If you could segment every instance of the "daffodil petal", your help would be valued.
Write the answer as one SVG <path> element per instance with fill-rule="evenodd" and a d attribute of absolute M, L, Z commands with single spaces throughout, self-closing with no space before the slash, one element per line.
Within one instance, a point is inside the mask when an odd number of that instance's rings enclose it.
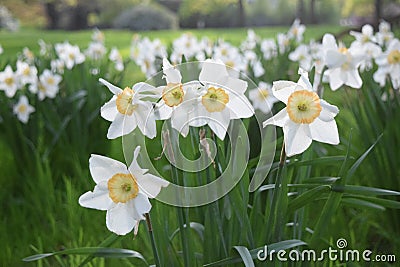
<path fill-rule="evenodd" d="M 114 174 L 119 173 L 128 173 L 126 165 L 118 161 L 104 156 L 93 154 L 92 154 L 89 160 L 89 167 L 91 175 L 94 181 L 98 184 L 102 182 L 104 182 L 111 178 Z"/>
<path fill-rule="evenodd" d="M 290 119 L 286 110 L 286 109 L 287 108 L 283 109 L 272 117 L 263 122 L 263 127 L 265 127 L 268 125 L 277 125 L 275 126 L 283 127 L 287 122 Z"/>
<path fill-rule="evenodd" d="M 250 117 L 254 115 L 254 109 L 250 102 L 248 100 L 244 95 L 240 95 L 230 94 L 230 98 L 228 103 L 227 104 L 227 108 L 229 108 L 230 112 L 231 119 L 249 118 Z"/>
<path fill-rule="evenodd" d="M 326 74 L 329 75 L 329 84 L 332 90 L 334 91 L 340 88 L 343 84 L 343 82 L 341 76 L 341 72 L 339 68 L 337 69 L 335 69 L 327 70 Z"/>
<path fill-rule="evenodd" d="M 322 99 L 320 99 L 320 104 L 322 108 L 321 112 L 318 118 L 323 121 L 328 121 L 333 120 L 335 116 L 339 113 L 339 109 L 335 106 L 330 104 L 324 100 Z"/>
<path fill-rule="evenodd" d="M 149 138 L 154 138 L 156 135 L 156 125 L 153 111 L 152 104 L 149 102 L 142 102 L 141 104 L 137 106 L 136 112 L 134 114 L 136 118 L 137 122 L 137 124 L 142 133 Z"/>
<path fill-rule="evenodd" d="M 110 91 L 115 95 L 117 95 L 123 91 L 121 88 L 119 88 L 116 86 L 101 78 L 100 77 L 99 82 L 100 82 L 104 85 L 107 86 Z"/>
<path fill-rule="evenodd" d="M 297 83 L 290 81 L 280 80 L 282 81 L 277 81 L 273 82 L 273 85 L 272 90 L 273 94 L 277 99 L 286 104 L 290 95 L 294 92 L 297 85 Z"/>
<path fill-rule="evenodd" d="M 161 190 L 162 187 L 165 187 L 169 185 L 168 181 L 149 173 L 145 174 L 135 176 L 137 180 L 139 186 L 142 190 L 149 198 L 153 198 L 157 196 Z"/>
<path fill-rule="evenodd" d="M 124 135 L 128 134 L 133 131 L 136 127 L 137 126 L 137 122 L 135 116 L 125 116 L 122 114 L 118 113 L 115 118 L 113 122 L 111 124 L 108 130 L 107 137 L 109 139 L 114 139 Z"/>
<path fill-rule="evenodd" d="M 227 132 L 230 121 L 229 115 L 229 110 L 225 109 L 221 112 L 217 112 L 211 113 L 211 118 L 208 123 L 208 124 L 210 128 L 217 136 L 219 138 L 223 141 Z"/>
<path fill-rule="evenodd" d="M 309 125 L 305 124 L 297 124 L 291 121 L 287 121 L 289 122 L 283 126 L 285 149 L 287 156 L 291 156 L 303 153 L 307 148 L 311 145 L 312 141 Z"/>
<path fill-rule="evenodd" d="M 133 230 L 136 223 L 139 218 L 135 218 L 135 208 L 133 200 L 126 203 L 119 203 L 115 204 L 112 208 L 107 210 L 106 219 L 106 224 L 108 229 L 113 232 L 119 235 L 125 235 Z"/>
<path fill-rule="evenodd" d="M 118 113 L 118 111 L 116 107 L 116 101 L 117 97 L 114 95 L 111 99 L 111 100 L 104 104 L 101 108 L 101 116 L 108 121 L 113 121 Z"/>
<path fill-rule="evenodd" d="M 312 139 L 321 142 L 336 145 L 340 143 L 337 125 L 335 120 L 327 121 L 323 121 L 317 118 L 314 122 L 309 125 L 309 127 L 311 134 Z"/>
<path fill-rule="evenodd" d="M 362 85 L 362 80 L 357 70 L 358 69 L 353 69 L 355 70 L 348 71 L 347 74 L 347 82 L 346 80 L 345 84 L 353 88 L 360 88 Z"/>
<path fill-rule="evenodd" d="M 164 78 L 165 76 L 167 83 L 181 83 L 182 77 L 180 71 L 172 66 L 169 61 L 165 58 L 163 60 L 163 73 L 165 74 Z"/>
<path fill-rule="evenodd" d="M 99 186 L 95 186 L 93 192 L 89 191 L 85 193 L 79 197 L 79 204 L 83 207 L 95 209 L 100 210 L 107 210 L 113 202 L 112 201 L 109 196 L 108 190 L 105 188 L 100 188 Z"/>

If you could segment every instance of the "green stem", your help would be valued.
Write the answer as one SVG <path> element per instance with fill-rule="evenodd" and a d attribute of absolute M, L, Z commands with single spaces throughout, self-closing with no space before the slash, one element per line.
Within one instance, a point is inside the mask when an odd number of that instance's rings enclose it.
<path fill-rule="evenodd" d="M 154 257 L 155 265 L 157 266 L 161 266 L 158 251 L 156 245 L 154 236 L 153 231 L 150 215 L 149 213 L 146 213 L 145 216 L 147 224 L 149 234 L 151 242 Z"/>

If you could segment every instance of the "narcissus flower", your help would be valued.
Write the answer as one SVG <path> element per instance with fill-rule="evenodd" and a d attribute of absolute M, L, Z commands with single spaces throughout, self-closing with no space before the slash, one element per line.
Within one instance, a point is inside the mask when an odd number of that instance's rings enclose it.
<path fill-rule="evenodd" d="M 23 96 L 20 96 L 18 103 L 15 104 L 13 108 L 14 115 L 15 114 L 16 114 L 19 120 L 24 123 L 27 123 L 29 119 L 30 114 L 34 112 L 35 110 L 35 108 L 29 104 L 28 99 L 25 95 L 21 95 Z"/>
<path fill-rule="evenodd" d="M 252 102 L 254 109 L 258 109 L 264 113 L 264 114 L 268 114 L 271 110 L 273 106 L 274 103 L 278 101 L 273 95 L 272 88 L 273 87 L 269 84 L 264 82 L 260 82 L 258 86 L 258 88 L 253 89 L 249 91 L 249 98 Z"/>
<path fill-rule="evenodd" d="M 374 80 L 382 86 L 386 85 L 386 77 L 389 76 L 391 80 L 394 89 L 400 89 L 400 41 L 397 39 L 393 39 L 389 44 L 386 51 L 376 58 L 376 62 L 380 68 L 376 71 L 373 76 Z"/>
<path fill-rule="evenodd" d="M 33 93 L 37 93 L 39 98 L 37 99 L 42 100 L 47 97 L 50 98 L 55 98 L 59 90 L 59 83 L 61 82 L 62 78 L 60 75 L 52 73 L 49 69 L 45 69 L 41 75 L 39 76 L 39 80 L 37 84 L 31 84 L 29 88 L 29 90 Z"/>
<path fill-rule="evenodd" d="M 225 65 L 220 61 L 206 60 L 203 64 L 203 66 L 199 76 L 200 83 L 204 84 L 202 91 L 201 100 L 195 112 L 201 116 L 191 121 L 189 125 L 196 127 L 202 126 L 208 124 L 215 134 L 222 140 L 224 139 L 231 119 L 250 118 L 254 113 L 254 109 L 247 98 L 244 94 L 247 88 L 247 82 L 230 76 Z"/>
<path fill-rule="evenodd" d="M 301 77 L 297 83 L 290 81 L 277 81 L 273 83 L 273 93 L 275 97 L 286 104 L 286 107 L 274 116 L 263 123 L 264 127 L 272 124 L 283 128 L 285 148 L 287 156 L 292 156 L 304 152 L 310 145 L 313 140 L 330 144 L 339 144 L 339 139 L 338 130 L 334 118 L 339 112 L 338 108 L 321 99 L 313 90 L 308 78 L 307 72 L 301 72 Z"/>
<path fill-rule="evenodd" d="M 6 96 L 10 98 L 14 96 L 19 87 L 20 82 L 16 73 L 14 73 L 11 67 L 12 66 L 7 65 L 4 71 L 0 73 L 0 90 L 6 91 L 5 92 Z"/>
<path fill-rule="evenodd" d="M 361 78 L 358 72 L 358 68 L 363 59 L 364 56 L 358 53 L 352 49 L 348 49 L 343 45 L 338 46 L 334 36 L 330 34 L 325 34 L 323 38 L 323 48 L 325 51 L 325 57 L 324 61 L 328 69 L 325 73 L 326 76 L 329 77 L 329 83 L 332 90 L 336 90 L 344 84 L 354 88 L 360 88 L 362 84 Z"/>
<path fill-rule="evenodd" d="M 156 136 L 156 125 L 152 102 L 142 99 L 149 97 L 153 97 L 158 94 L 158 89 L 148 84 L 141 82 L 136 84 L 131 88 L 127 87 L 123 90 L 102 79 L 98 80 L 106 86 L 114 95 L 111 100 L 102 106 L 101 111 L 101 116 L 105 119 L 112 122 L 108 130 L 107 138 L 114 139 L 121 136 L 126 135 L 133 131 L 138 126 L 140 130 L 146 137 L 153 138 Z"/>
<path fill-rule="evenodd" d="M 89 162 L 89 167 L 91 175 L 96 185 L 93 191 L 87 192 L 80 196 L 79 200 L 79 204 L 84 207 L 107 211 L 106 220 L 107 229 L 119 235 L 124 235 L 132 231 L 139 221 L 144 219 L 143 214 L 148 213 L 151 208 L 151 204 L 148 198 L 153 198 L 158 195 L 162 187 L 168 186 L 169 182 L 147 172 L 148 170 L 141 168 L 136 161 L 140 150 L 139 146 L 135 148 L 133 160 L 129 167 L 122 163 L 113 159 L 98 155 L 91 155 Z"/>

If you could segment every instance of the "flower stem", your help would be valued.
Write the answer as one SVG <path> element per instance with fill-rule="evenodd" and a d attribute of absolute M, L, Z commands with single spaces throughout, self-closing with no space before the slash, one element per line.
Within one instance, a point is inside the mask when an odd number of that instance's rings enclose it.
<path fill-rule="evenodd" d="M 157 266 L 161 266 L 159 257 L 157 248 L 155 242 L 152 225 L 150 215 L 149 213 L 145 213 L 145 216 L 147 224 L 149 234 L 151 242 L 153 252 L 154 256 L 155 264 Z"/>

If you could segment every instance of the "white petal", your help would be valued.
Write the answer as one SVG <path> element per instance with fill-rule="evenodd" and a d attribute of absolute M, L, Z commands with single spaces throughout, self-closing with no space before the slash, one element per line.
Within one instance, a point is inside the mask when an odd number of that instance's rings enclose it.
<path fill-rule="evenodd" d="M 272 86 L 273 95 L 282 102 L 284 102 L 286 105 L 290 95 L 295 91 L 295 86 L 296 88 L 297 83 L 291 81 L 287 81 L 281 80 L 282 81 L 277 81 L 273 82 L 273 88 Z"/>
<path fill-rule="evenodd" d="M 182 134 L 182 136 L 186 137 L 189 132 L 189 115 L 190 115 L 186 109 L 182 108 L 179 108 L 182 106 L 180 106 L 176 109 L 175 109 L 171 117 L 171 126 Z"/>
<path fill-rule="evenodd" d="M 156 105 L 156 107 L 154 113 L 157 120 L 166 120 L 170 118 L 172 114 L 174 108 L 167 106 L 162 98 Z"/>
<path fill-rule="evenodd" d="M 263 122 L 263 127 L 265 127 L 268 125 L 275 125 L 281 127 L 283 127 L 287 122 L 290 119 L 286 110 L 286 108 L 282 109 L 282 110 L 272 117 Z"/>
<path fill-rule="evenodd" d="M 118 203 L 113 207 L 111 209 L 107 210 L 106 221 L 107 228 L 111 231 L 119 235 L 124 235 L 132 231 L 138 219 L 135 219 L 135 208 L 132 200 L 125 203 Z"/>
<path fill-rule="evenodd" d="M 118 161 L 104 156 L 93 154 L 92 154 L 89 160 L 89 167 L 91 175 L 94 181 L 98 184 L 102 182 L 107 181 L 114 175 L 117 173 L 128 173 L 128 171 L 126 165 Z"/>
<path fill-rule="evenodd" d="M 327 121 L 323 121 L 317 118 L 318 119 L 315 119 L 313 123 L 311 123 L 309 127 L 310 129 L 312 139 L 321 142 L 335 145 L 339 144 L 339 137 L 337 125 L 335 121 L 336 120 Z"/>
<path fill-rule="evenodd" d="M 118 111 L 116 105 L 116 100 L 118 98 L 114 95 L 111 99 L 111 100 L 104 104 L 101 108 L 101 116 L 105 119 L 109 121 L 113 121 L 118 113 Z"/>
<path fill-rule="evenodd" d="M 152 104 L 149 102 L 141 102 L 136 109 L 134 113 L 134 115 L 137 121 L 138 126 L 142 133 L 149 138 L 153 138 L 155 137 L 157 133 L 156 128 L 155 117 L 153 111 Z"/>
<path fill-rule="evenodd" d="M 201 82 L 218 83 L 225 83 L 229 77 L 225 64 L 222 63 L 222 61 L 218 61 L 206 60 L 203 64 L 199 77 L 199 81 Z"/>
<path fill-rule="evenodd" d="M 151 212 L 150 211 L 152 206 L 147 196 L 141 192 L 140 191 L 136 198 L 133 199 L 129 202 L 132 202 L 134 218 L 135 219 L 137 220 L 144 219 L 143 214 Z"/>
<path fill-rule="evenodd" d="M 142 169 L 138 164 L 137 159 L 139 155 L 141 148 L 140 146 L 137 146 L 134 151 L 134 154 L 133 159 L 128 169 L 130 173 L 136 177 L 137 175 L 141 175 L 148 171 L 147 169 Z"/>
<path fill-rule="evenodd" d="M 246 90 L 248 85 L 247 82 L 240 79 L 229 77 L 226 83 L 221 85 L 224 86 L 229 89 L 234 91 L 240 94 L 244 94 Z"/>
<path fill-rule="evenodd" d="M 298 124 L 291 121 L 287 121 L 289 122 L 283 126 L 285 149 L 287 156 L 291 156 L 303 153 L 310 145 L 312 141 L 310 130 L 308 124 Z"/>
<path fill-rule="evenodd" d="M 343 84 L 342 78 L 341 77 L 341 73 L 340 69 L 330 69 L 332 70 L 327 70 L 326 72 L 329 76 L 329 83 L 332 90 L 334 91 L 340 88 Z"/>
<path fill-rule="evenodd" d="M 93 192 L 89 191 L 80 196 L 79 200 L 79 204 L 84 207 L 89 208 L 101 210 L 107 210 L 113 202 L 109 196 L 109 191 L 105 188 L 100 188 L 99 186 L 95 186 Z"/>
<path fill-rule="evenodd" d="M 250 117 L 254 115 L 254 109 L 250 102 L 248 100 L 243 94 L 239 95 L 230 94 L 230 98 L 228 103 L 226 107 L 229 108 L 230 112 L 231 119 L 249 118 Z"/>
<path fill-rule="evenodd" d="M 136 128 L 137 124 L 135 116 L 124 116 L 123 114 L 119 113 L 118 113 L 115 118 L 113 122 L 111 124 L 108 130 L 107 137 L 109 139 L 114 139 L 124 135 L 128 134 L 134 130 Z"/>
<path fill-rule="evenodd" d="M 169 62 L 168 59 L 164 58 L 163 61 L 163 72 L 165 75 L 165 76 L 167 83 L 181 83 L 182 77 L 180 71 L 172 66 Z"/>
<path fill-rule="evenodd" d="M 137 175 L 135 176 L 137 180 L 139 186 L 143 191 L 149 198 L 153 198 L 157 196 L 159 193 L 161 189 L 161 187 L 165 187 L 169 185 L 168 181 L 156 176 L 149 173 L 141 175 Z"/>
<path fill-rule="evenodd" d="M 212 120 L 211 118 L 208 123 L 208 124 L 211 130 L 222 140 L 224 140 L 230 121 L 229 115 L 230 117 L 229 110 L 225 109 L 221 112 L 215 112 L 211 113 Z"/>
<path fill-rule="evenodd" d="M 140 83 L 136 83 L 132 88 L 132 89 L 135 93 L 135 96 L 139 98 L 138 99 L 149 96 L 158 98 L 161 97 L 162 91 L 162 87 L 157 87 L 157 88 L 153 86 L 143 82 L 138 82 Z"/>
<path fill-rule="evenodd" d="M 347 74 L 347 80 L 345 84 L 351 87 L 356 88 L 360 88 L 362 85 L 362 80 L 357 70 L 358 69 L 353 69 L 355 70 L 348 71 Z"/>
<path fill-rule="evenodd" d="M 101 78 L 99 80 L 103 85 L 107 86 L 110 91 L 115 95 L 117 95 L 123 91 L 123 90 L 112 84 L 105 80 Z"/>
<path fill-rule="evenodd" d="M 346 55 L 344 55 L 344 54 L 334 50 L 330 50 L 326 52 L 326 55 L 325 62 L 329 69 L 330 68 L 337 68 L 341 66 L 346 60 Z"/>
<path fill-rule="evenodd" d="M 317 117 L 323 121 L 328 121 L 333 120 L 335 116 L 339 113 L 339 109 L 335 106 L 330 104 L 324 100 L 322 99 L 320 99 L 320 103 L 322 108 L 320 115 L 321 116 Z"/>

